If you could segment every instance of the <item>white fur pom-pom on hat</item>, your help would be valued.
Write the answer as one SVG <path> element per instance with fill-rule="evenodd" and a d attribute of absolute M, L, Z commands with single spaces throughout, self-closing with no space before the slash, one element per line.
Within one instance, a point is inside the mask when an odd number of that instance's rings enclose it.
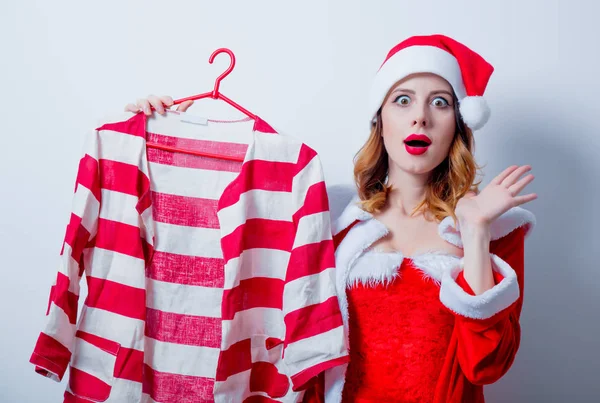
<path fill-rule="evenodd" d="M 486 87 L 494 68 L 477 53 L 453 39 L 443 35 L 431 35 L 429 36 L 414 36 L 407 39 L 392 48 L 376 74 L 372 84 L 369 102 L 369 117 L 372 122 L 390 89 L 399 81 L 412 74 L 419 73 L 432 73 L 444 78 L 451 86 L 459 102 L 459 108 L 462 119 L 466 126 L 473 130 L 477 130 L 483 127 L 490 117 L 490 110 L 483 96 Z"/>
<path fill-rule="evenodd" d="M 459 103 L 459 108 L 464 124 L 473 130 L 478 130 L 486 124 L 490 116 L 491 112 L 486 100 L 480 96 L 469 96 L 462 99 Z"/>

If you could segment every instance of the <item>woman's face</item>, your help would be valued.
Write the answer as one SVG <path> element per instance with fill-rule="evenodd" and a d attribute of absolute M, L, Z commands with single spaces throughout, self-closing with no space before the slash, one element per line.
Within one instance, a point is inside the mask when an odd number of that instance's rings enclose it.
<path fill-rule="evenodd" d="M 389 156 L 390 169 L 398 168 L 411 174 L 423 174 L 431 171 L 446 159 L 456 131 L 456 123 L 452 88 L 446 80 L 434 74 L 426 73 L 420 73 L 406 77 L 395 85 L 382 106 L 381 114 L 384 144 Z M 426 147 L 421 147 L 424 143 L 406 142 L 411 135 L 424 135 L 423 139 L 431 144 Z"/>

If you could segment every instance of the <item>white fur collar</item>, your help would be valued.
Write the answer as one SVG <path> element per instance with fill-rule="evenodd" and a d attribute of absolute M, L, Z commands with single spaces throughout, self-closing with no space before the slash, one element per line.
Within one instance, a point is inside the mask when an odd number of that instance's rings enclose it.
<path fill-rule="evenodd" d="M 358 283 L 372 287 L 381 285 L 385 286 L 389 284 L 401 275 L 400 267 L 406 258 L 413 266 L 421 271 L 425 281 L 430 280 L 440 285 L 443 273 L 455 266 L 460 261 L 460 257 L 440 251 L 433 251 L 420 253 L 411 257 L 406 257 L 400 252 L 385 252 L 373 249 L 368 249 L 355 260 L 353 266 L 348 269 L 348 273 L 346 281 L 346 286 L 350 288 L 355 287 Z"/>
<path fill-rule="evenodd" d="M 518 207 L 513 207 L 496 219 L 490 226 L 491 240 L 497 240 L 507 235 L 517 228 L 525 226 L 525 236 L 529 235 L 536 224 L 536 220 L 534 214 L 524 208 Z M 334 235 L 339 233 L 350 225 L 355 221 L 365 221 L 373 219 L 373 215 L 361 209 L 358 204 L 360 200 L 356 195 L 346 207 L 338 219 L 332 224 L 332 228 Z M 442 220 L 438 226 L 438 234 L 446 241 L 460 248 L 463 248 L 459 227 L 454 225 L 452 217 L 448 216 Z"/>
<path fill-rule="evenodd" d="M 421 253 L 416 255 L 411 258 L 413 265 L 422 271 L 424 279 L 431 279 L 439 285 L 441 282 L 442 277 L 445 272 L 456 265 L 461 258 L 455 255 L 440 251 L 430 251 L 432 252 Z"/>
<path fill-rule="evenodd" d="M 356 260 L 354 265 L 349 269 L 346 281 L 346 286 L 351 288 L 361 284 L 373 287 L 380 285 L 388 285 L 400 275 L 399 268 L 403 261 L 403 257 L 401 253 L 397 252 L 381 252 L 370 249 L 366 251 Z"/>
<path fill-rule="evenodd" d="M 337 234 L 349 226 L 356 220 L 365 221 L 373 218 L 373 215 L 365 211 L 359 207 L 358 202 L 361 200 L 356 195 L 344 209 L 342 213 L 332 224 L 332 231 L 335 236 Z"/>

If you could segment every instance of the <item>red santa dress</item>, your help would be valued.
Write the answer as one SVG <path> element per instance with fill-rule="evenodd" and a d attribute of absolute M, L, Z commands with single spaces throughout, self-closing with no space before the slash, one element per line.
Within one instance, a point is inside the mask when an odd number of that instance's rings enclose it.
<path fill-rule="evenodd" d="M 463 276 L 463 258 L 438 251 L 431 251 L 408 257 L 399 252 L 383 252 L 372 247 L 373 243 L 388 234 L 388 229 L 371 215 L 359 208 L 354 199 L 333 226 L 336 245 L 336 285 L 350 352 L 350 363 L 326 371 L 321 394 L 314 391 L 304 400 L 334 402 L 484 402 L 483 385 L 495 382 L 511 367 L 519 346 L 520 336 L 519 319 L 523 298 L 524 240 L 535 224 L 535 216 L 521 207 L 512 208 L 492 223 L 490 251 L 496 286 L 476 297 Z M 462 249 L 460 233 L 448 216 L 438 226 L 439 236 Z"/>

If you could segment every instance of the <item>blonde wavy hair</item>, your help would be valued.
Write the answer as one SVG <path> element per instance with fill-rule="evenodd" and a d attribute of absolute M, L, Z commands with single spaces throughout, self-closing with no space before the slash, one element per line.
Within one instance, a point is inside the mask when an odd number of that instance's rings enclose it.
<path fill-rule="evenodd" d="M 428 212 L 439 221 L 448 216 L 452 216 L 456 224 L 457 219 L 454 212 L 458 200 L 469 192 L 479 193 L 478 187 L 482 180 L 475 182 L 478 172 L 482 168 L 476 163 L 474 155 L 474 139 L 472 131 L 465 125 L 460 116 L 457 99 L 454 94 L 454 105 L 456 120 L 456 133 L 452 142 L 447 158 L 432 171 L 428 179 L 425 197 L 411 212 L 411 216 L 419 212 Z M 382 122 L 380 109 L 372 126 L 369 138 L 354 158 L 354 179 L 357 187 L 361 208 L 370 213 L 380 212 L 385 205 L 392 186 L 387 184 L 389 157 L 384 145 L 382 134 Z"/>

